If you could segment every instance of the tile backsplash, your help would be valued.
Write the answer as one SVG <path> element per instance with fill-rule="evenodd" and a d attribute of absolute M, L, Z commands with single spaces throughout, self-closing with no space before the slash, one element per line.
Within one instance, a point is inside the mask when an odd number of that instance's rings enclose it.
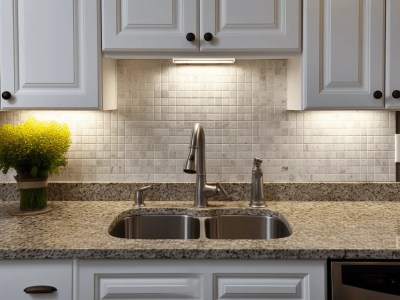
<path fill-rule="evenodd" d="M 252 157 L 257 156 L 263 159 L 264 182 L 356 182 L 365 181 L 378 182 L 395 180 L 394 145 L 395 113 L 387 111 L 318 111 L 312 112 L 286 111 L 286 60 L 239 60 L 234 65 L 222 66 L 205 65 L 201 66 L 175 65 L 169 60 L 118 60 L 118 110 L 100 112 L 64 111 L 28 111 L 0 112 L 0 123 L 17 123 L 34 114 L 38 119 L 53 119 L 68 123 L 72 133 L 72 145 L 68 154 L 69 164 L 60 175 L 51 177 L 51 181 L 134 182 L 195 182 L 195 175 L 183 174 L 182 167 L 187 154 L 191 128 L 195 122 L 200 122 L 205 129 L 206 139 L 207 176 L 209 181 L 247 182 L 251 181 Z M 0 176 L 0 182 L 13 182 L 12 173 Z"/>

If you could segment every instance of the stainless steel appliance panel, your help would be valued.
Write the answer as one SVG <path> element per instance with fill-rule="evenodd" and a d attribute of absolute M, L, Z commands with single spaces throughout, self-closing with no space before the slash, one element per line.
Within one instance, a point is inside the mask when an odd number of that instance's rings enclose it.
<path fill-rule="evenodd" d="M 332 300 L 400 300 L 400 262 L 331 262 L 331 286 Z"/>

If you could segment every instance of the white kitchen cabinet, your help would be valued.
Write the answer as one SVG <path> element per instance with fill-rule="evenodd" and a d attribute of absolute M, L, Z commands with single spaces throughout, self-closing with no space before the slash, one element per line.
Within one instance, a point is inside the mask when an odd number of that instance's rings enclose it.
<path fill-rule="evenodd" d="M 1 109 L 115 109 L 115 84 L 113 80 L 115 73 L 115 62 L 106 60 L 102 63 L 100 48 L 100 3 L 96 0 L 0 0 L 0 49 L 2 98 L 0 104 Z M 106 85 L 102 85 L 103 75 L 109 79 Z M 108 89 L 103 92 L 102 87 Z"/>
<path fill-rule="evenodd" d="M 200 51 L 209 52 L 241 51 L 248 52 L 259 52 L 268 51 L 280 53 L 290 51 L 299 51 L 301 43 L 301 3 L 297 0 L 282 0 L 278 1 L 272 0 L 200 0 L 200 4 L 201 8 L 200 13 L 201 18 L 200 25 Z M 212 33 L 214 38 L 210 41 L 206 41 L 204 37 L 205 33 Z"/>
<path fill-rule="evenodd" d="M 235 56 L 256 54 L 260 56 L 272 53 L 282 55 L 282 52 L 299 51 L 301 47 L 301 0 L 154 0 L 102 0 L 103 24 L 103 51 L 112 56 L 135 57 L 149 57 L 198 56 L 202 54 L 212 56 Z"/>
<path fill-rule="evenodd" d="M 303 53 L 301 61 L 291 60 L 288 64 L 288 109 L 371 109 L 400 108 L 400 102 L 392 98 L 392 92 L 400 87 L 399 75 L 400 61 L 400 39 L 397 32 L 400 22 L 396 16 L 400 13 L 400 3 L 397 1 L 373 0 L 304 0 L 303 5 L 304 12 L 303 19 Z M 296 85 L 301 82 L 301 87 Z"/>
<path fill-rule="evenodd" d="M 197 299 L 287 299 L 322 300 L 326 298 L 325 261 L 236 260 L 102 260 L 80 260 L 78 268 L 78 298 L 99 300 L 108 299 Z"/>
<path fill-rule="evenodd" d="M 102 20 L 103 50 L 107 52 L 144 51 L 150 51 L 154 52 L 163 51 L 197 51 L 197 47 L 196 42 L 190 42 L 186 40 L 186 34 L 191 33 L 197 34 L 198 30 L 198 17 L 196 12 L 197 0 L 102 0 Z"/>
<path fill-rule="evenodd" d="M 385 102 L 385 107 L 391 109 L 400 109 L 400 36 L 399 32 L 400 24 L 400 18 L 398 17 L 400 13 L 400 1 L 396 0 L 386 0 L 386 67 Z"/>
<path fill-rule="evenodd" d="M 56 300 L 71 300 L 73 293 L 73 286 L 72 282 L 73 272 L 73 263 L 69 260 L 5 260 L 0 262 L 0 299 L 9 300 L 47 299 Z M 33 290 L 40 293 L 30 294 Z"/>

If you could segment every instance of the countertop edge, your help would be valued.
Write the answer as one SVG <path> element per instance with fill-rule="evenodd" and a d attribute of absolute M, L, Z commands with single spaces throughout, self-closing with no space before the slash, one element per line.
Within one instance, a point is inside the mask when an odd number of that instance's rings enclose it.
<path fill-rule="evenodd" d="M 220 260 L 235 259 L 268 260 L 320 260 L 335 259 L 339 260 L 343 259 L 362 260 L 400 260 L 400 250 L 371 250 L 367 249 L 363 250 L 321 249 L 299 249 L 295 250 L 289 249 L 266 249 L 262 250 L 248 249 L 233 250 L 231 249 L 214 249 L 200 250 L 164 249 L 136 249 L 132 250 L 126 249 L 115 250 L 93 249 L 65 249 L 61 250 L 25 249 L 20 249 L 10 250 L 6 249 L 0 250 L 0 260 L 22 260 L 27 259 L 31 260 L 42 259 L 82 259 L 86 260 L 91 259 L 95 260 L 100 259 L 129 259 L 133 260 L 144 259 L 191 259 L 195 260 L 202 259 L 216 259 Z"/>

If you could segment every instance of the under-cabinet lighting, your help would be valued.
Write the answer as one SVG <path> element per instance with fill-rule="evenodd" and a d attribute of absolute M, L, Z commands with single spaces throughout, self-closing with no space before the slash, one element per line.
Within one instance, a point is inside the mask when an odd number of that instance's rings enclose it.
<path fill-rule="evenodd" d="M 195 58 L 191 59 L 183 58 L 173 58 L 172 60 L 174 64 L 231 64 L 235 63 L 235 58 L 220 58 L 216 59 L 212 58 Z"/>

